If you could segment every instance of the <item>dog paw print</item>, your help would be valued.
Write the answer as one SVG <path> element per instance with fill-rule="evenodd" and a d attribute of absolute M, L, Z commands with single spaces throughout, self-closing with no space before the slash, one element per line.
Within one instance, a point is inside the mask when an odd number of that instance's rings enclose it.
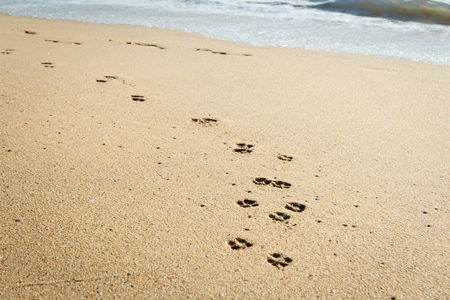
<path fill-rule="evenodd" d="M 295 202 L 291 202 L 286 204 L 285 208 L 294 212 L 303 212 L 306 208 L 306 206 L 302 204 Z"/>
<path fill-rule="evenodd" d="M 107 75 L 102 77 L 104 77 L 104 79 L 97 79 L 96 82 L 101 83 L 105 83 L 112 80 L 118 79 L 118 77 L 117 76 L 113 76 Z M 135 94 L 134 96 L 136 96 Z"/>
<path fill-rule="evenodd" d="M 290 183 L 278 180 L 273 181 L 275 180 L 268 179 L 264 177 L 258 177 L 253 180 L 253 182 L 254 184 L 259 185 L 270 185 L 274 187 L 283 189 L 292 187 Z"/>
<path fill-rule="evenodd" d="M 209 118 L 191 118 L 192 121 L 195 122 L 199 124 L 206 125 L 210 125 L 217 122 L 217 119 Z"/>
<path fill-rule="evenodd" d="M 285 161 L 292 161 L 293 157 L 291 156 L 280 154 L 276 157 L 278 157 L 278 159 Z"/>
<path fill-rule="evenodd" d="M 229 241 L 228 244 L 233 250 L 242 250 L 253 246 L 253 244 L 244 239 L 240 238 L 236 238 L 234 239 Z"/>
<path fill-rule="evenodd" d="M 291 218 L 289 215 L 282 212 L 276 212 L 274 213 L 269 215 L 270 218 L 275 221 L 281 222 L 285 222 Z"/>
<path fill-rule="evenodd" d="M 279 269 L 281 269 L 289 265 L 293 260 L 290 258 L 280 253 L 272 253 L 274 254 L 269 254 L 268 258 L 267 256 L 267 261 L 272 265 L 278 268 Z"/>
<path fill-rule="evenodd" d="M 291 184 L 287 182 L 281 181 L 277 180 L 279 181 L 274 181 L 272 182 L 272 186 L 274 186 L 274 187 L 283 189 L 286 188 L 290 188 L 291 186 Z"/>
<path fill-rule="evenodd" d="M 259 185 L 268 185 L 272 183 L 272 180 L 262 177 L 258 177 L 253 180 L 253 182 L 254 184 Z"/>
<path fill-rule="evenodd" d="M 131 95 L 131 97 L 133 101 L 144 102 L 145 100 L 144 96 L 140 95 Z"/>
<path fill-rule="evenodd" d="M 254 145 L 250 144 L 242 143 L 237 143 L 237 148 L 236 148 L 233 150 L 234 152 L 244 154 L 251 153 L 253 150 Z"/>
<path fill-rule="evenodd" d="M 15 50 L 13 49 L 6 49 L 0 53 L 4 54 L 9 54 Z"/>
<path fill-rule="evenodd" d="M 258 202 L 254 200 L 246 199 L 242 200 L 237 201 L 237 204 L 242 207 L 244 208 L 255 207 L 259 206 Z"/>
<path fill-rule="evenodd" d="M 41 65 L 42 65 L 46 68 L 54 68 L 54 67 L 53 63 L 49 62 L 42 62 Z"/>

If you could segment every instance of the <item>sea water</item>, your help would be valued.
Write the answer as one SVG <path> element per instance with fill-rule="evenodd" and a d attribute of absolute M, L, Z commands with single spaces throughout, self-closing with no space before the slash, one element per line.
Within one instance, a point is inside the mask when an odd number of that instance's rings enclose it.
<path fill-rule="evenodd" d="M 286 1 L 248 0 L 60 0 L 0 0 L 0 12 L 15 15 L 111 24 L 128 24 L 181 30 L 215 38 L 258 45 L 268 45 L 396 57 L 427 62 L 450 65 L 450 0 L 292 0 Z"/>

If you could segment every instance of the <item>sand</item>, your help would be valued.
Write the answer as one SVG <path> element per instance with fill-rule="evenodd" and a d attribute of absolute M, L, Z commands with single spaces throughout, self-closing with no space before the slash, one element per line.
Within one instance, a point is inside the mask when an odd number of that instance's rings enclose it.
<path fill-rule="evenodd" d="M 215 40 L 175 31 L 129 26 L 88 24 L 0 15 L 0 299 L 78 299 L 82 298 L 127 299 L 371 299 L 450 299 L 450 96 L 450 67 L 396 59 L 270 47 L 260 47 Z"/>

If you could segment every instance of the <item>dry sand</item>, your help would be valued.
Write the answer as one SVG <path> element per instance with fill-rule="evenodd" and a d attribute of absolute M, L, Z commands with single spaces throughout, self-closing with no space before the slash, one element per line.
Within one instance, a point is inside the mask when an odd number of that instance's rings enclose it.
<path fill-rule="evenodd" d="M 393 59 L 236 44 L 173 31 L 130 26 L 98 25 L 15 17 L 0 15 L 0 299 L 65 298 L 146 299 L 213 298 L 236 299 L 450 299 L 450 93 L 450 67 Z"/>

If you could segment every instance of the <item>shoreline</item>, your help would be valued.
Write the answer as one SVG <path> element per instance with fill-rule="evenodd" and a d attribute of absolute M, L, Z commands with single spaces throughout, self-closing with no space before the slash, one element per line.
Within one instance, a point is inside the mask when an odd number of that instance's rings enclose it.
<path fill-rule="evenodd" d="M 318 52 L 322 52 L 332 54 L 337 54 L 361 56 L 392 59 L 402 60 L 406 61 L 429 64 L 441 66 L 450 66 L 450 63 L 436 62 L 429 60 L 421 60 L 403 57 L 398 57 L 385 54 L 375 54 L 361 53 L 333 50 L 315 49 L 311 49 L 300 47 L 289 46 L 269 45 L 260 44 L 229 40 L 216 37 L 212 37 L 199 33 L 186 31 L 179 29 L 175 29 L 160 27 L 154 27 L 142 25 L 124 24 L 99 23 L 87 22 L 75 20 L 58 19 L 35 17 L 15 15 L 11 15 L 4 13 L 0 12 L 0 15 L 22 18 L 27 18 L 41 20 L 69 22 L 73 22 L 77 23 L 97 25 L 112 26 L 126 26 L 146 28 L 158 30 L 165 30 L 183 33 L 188 34 L 202 38 L 221 41 L 227 43 L 246 45 L 250 47 L 257 47 L 278 48 L 298 50 L 307 51 Z"/>
<path fill-rule="evenodd" d="M 448 104 L 449 66 L 398 59 L 276 47 L 262 47 L 217 40 L 177 31 L 128 25 L 107 25 L 0 15 L 0 190 L 2 233 L 0 240 L 0 298 L 239 298 L 300 298 L 361 299 L 371 297 L 386 299 L 443 298 L 450 297 L 449 187 L 450 109 Z"/>

